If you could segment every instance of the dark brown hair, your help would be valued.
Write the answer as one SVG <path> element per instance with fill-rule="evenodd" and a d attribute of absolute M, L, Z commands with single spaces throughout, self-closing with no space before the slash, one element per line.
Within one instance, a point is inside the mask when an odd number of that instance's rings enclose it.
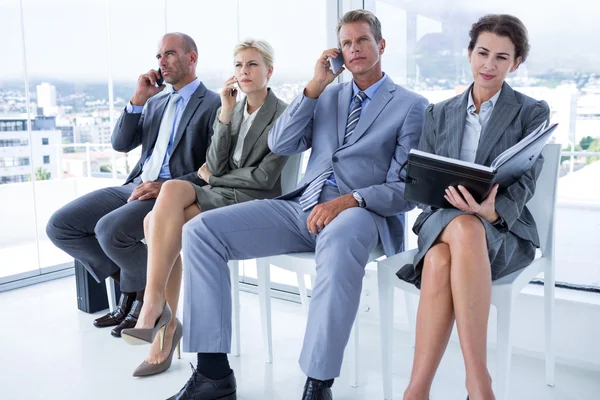
<path fill-rule="evenodd" d="M 522 58 L 522 64 L 526 60 L 529 53 L 530 47 L 528 39 L 528 32 L 521 20 L 514 16 L 506 14 L 488 14 L 479 19 L 476 23 L 473 24 L 469 33 L 470 39 L 468 48 L 470 52 L 474 49 L 477 40 L 480 34 L 484 32 L 490 32 L 503 37 L 507 37 L 511 40 L 515 47 L 515 62 L 518 57 Z"/>

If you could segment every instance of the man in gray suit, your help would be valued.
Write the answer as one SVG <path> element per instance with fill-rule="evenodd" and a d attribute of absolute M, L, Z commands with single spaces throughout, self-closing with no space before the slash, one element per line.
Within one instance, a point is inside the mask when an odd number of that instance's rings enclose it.
<path fill-rule="evenodd" d="M 186 385 L 171 399 L 235 399 L 235 379 L 226 358 L 231 346 L 231 309 L 230 284 L 227 261 L 231 259 L 248 259 L 292 252 L 316 252 L 317 275 L 312 297 L 303 347 L 299 363 L 308 378 L 304 389 L 303 400 L 332 399 L 331 385 L 340 372 L 344 350 L 357 312 L 365 268 L 370 254 L 380 242 L 389 257 L 403 249 L 402 213 L 415 207 L 404 200 L 404 185 L 401 181 L 401 165 L 407 159 L 408 151 L 418 144 L 427 100 L 395 84 L 381 70 L 381 57 L 386 47 L 378 19 L 366 10 L 347 12 L 338 24 L 338 37 L 341 48 L 325 50 L 316 64 L 313 78 L 277 121 L 270 133 L 269 146 L 274 153 L 287 156 L 312 149 L 306 173 L 296 190 L 277 199 L 254 201 L 204 213 L 187 223 L 183 230 L 184 274 L 186 300 L 184 306 L 184 350 L 198 352 L 198 367 Z M 342 56 L 353 77 L 353 82 L 330 85 L 341 72 L 332 73 L 328 59 Z"/>
<path fill-rule="evenodd" d="M 183 179 L 200 185 L 205 184 L 195 173 L 203 165 L 211 136 L 216 110 L 220 104 L 219 95 L 207 89 L 196 77 L 198 54 L 195 42 L 187 34 L 171 33 L 163 37 L 156 56 L 165 81 L 172 85 L 172 91 L 163 91 L 165 85 L 160 82 L 161 75 L 154 69 L 140 76 L 135 93 L 117 123 L 112 136 L 112 145 L 115 151 L 128 152 L 142 145 L 141 157 L 123 186 L 100 189 L 76 199 L 55 212 L 48 222 L 46 232 L 55 245 L 82 263 L 94 278 L 99 282 L 110 276 L 120 283 L 122 293 L 117 310 L 93 321 L 97 327 L 116 326 L 110 333 L 118 338 L 122 329 L 134 327 L 141 308 L 146 280 L 147 248 L 141 241 L 144 237 L 143 218 L 151 211 L 164 181 L 171 179 Z"/>

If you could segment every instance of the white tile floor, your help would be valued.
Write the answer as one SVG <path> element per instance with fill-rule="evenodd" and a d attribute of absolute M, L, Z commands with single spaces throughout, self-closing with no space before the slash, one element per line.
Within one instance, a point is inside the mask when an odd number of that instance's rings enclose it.
<path fill-rule="evenodd" d="M 51 400 L 165 399 L 179 390 L 192 373 L 188 362 L 195 362 L 195 354 L 184 354 L 182 360 L 175 360 L 169 371 L 155 377 L 140 379 L 131 377 L 131 372 L 145 357 L 145 348 L 129 346 L 119 339 L 111 337 L 108 329 L 93 328 L 92 320 L 102 313 L 88 315 L 77 310 L 74 277 L 59 280 L 0 294 L 0 400 Z M 239 385 L 238 400 L 291 400 L 300 398 L 304 377 L 297 364 L 304 328 L 304 318 L 299 304 L 275 300 L 273 306 L 274 364 L 264 364 L 257 295 L 242 293 L 242 356 L 231 360 Z M 590 400 L 600 398 L 600 373 L 557 364 L 556 387 L 551 388 L 544 385 L 544 365 L 542 361 L 520 356 L 513 356 L 510 399 L 545 400 Z M 382 399 L 378 330 L 376 325 L 364 322 L 361 326 L 360 351 L 360 387 L 350 388 L 348 372 L 344 369 L 334 385 L 335 400 Z M 458 346 L 451 344 L 439 370 L 431 396 L 433 400 L 465 399 L 464 370 Z M 412 360 L 412 350 L 407 334 L 398 331 L 394 354 L 396 399 L 401 399 L 401 393 L 407 382 Z M 493 367 L 494 355 L 491 351 L 489 364 Z"/>

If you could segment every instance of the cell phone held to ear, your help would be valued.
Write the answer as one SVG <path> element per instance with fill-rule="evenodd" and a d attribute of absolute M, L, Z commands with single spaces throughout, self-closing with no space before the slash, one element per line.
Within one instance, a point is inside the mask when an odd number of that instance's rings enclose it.
<path fill-rule="evenodd" d="M 230 90 L 229 95 L 232 97 L 236 97 L 237 95 L 237 81 L 233 83 L 233 87 Z"/>
<path fill-rule="evenodd" d="M 159 87 L 163 85 L 164 81 L 164 79 L 160 67 L 158 70 L 159 77 L 160 78 L 156 79 L 156 85 Z"/>
<path fill-rule="evenodd" d="M 343 56 L 341 52 L 340 50 L 340 52 L 336 58 L 330 57 L 330 61 L 331 69 L 334 74 L 337 74 L 343 66 L 344 64 Z"/>

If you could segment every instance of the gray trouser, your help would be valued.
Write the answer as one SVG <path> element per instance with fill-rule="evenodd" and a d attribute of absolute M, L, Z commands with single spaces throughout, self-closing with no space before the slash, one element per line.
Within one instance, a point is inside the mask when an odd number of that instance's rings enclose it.
<path fill-rule="evenodd" d="M 227 262 L 231 259 L 249 259 L 285 253 L 315 251 L 317 275 L 311 301 L 303 347 L 299 362 L 305 375 L 323 380 L 339 377 L 344 352 L 358 308 L 365 266 L 370 253 L 378 244 L 378 234 L 375 222 L 369 211 L 357 207 L 344 210 L 316 236 L 307 230 L 306 222 L 311 210 L 303 212 L 296 200 L 288 200 L 256 200 L 209 211 L 201 214 L 186 224 L 183 230 L 184 290 L 184 350 L 191 352 L 212 352 L 229 353 L 231 346 L 231 284 Z M 339 196 L 338 188 L 326 187 L 321 196 L 321 203 Z"/>
<path fill-rule="evenodd" d="M 155 199 L 127 203 L 128 198 L 139 183 L 139 179 L 123 186 L 103 188 L 84 195 L 63 206 L 52 215 L 46 227 L 47 235 L 56 246 L 81 262 L 94 278 L 99 282 L 120 269 L 121 290 L 125 292 L 134 292 L 143 290 L 146 284 L 147 248 L 141 241 L 144 237 L 143 224 L 144 217 L 151 211 L 155 203 Z"/>

